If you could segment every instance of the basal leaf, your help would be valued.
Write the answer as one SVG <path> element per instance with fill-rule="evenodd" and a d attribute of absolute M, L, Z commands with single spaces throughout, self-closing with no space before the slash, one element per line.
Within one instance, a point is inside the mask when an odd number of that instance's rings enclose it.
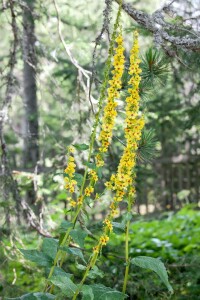
<path fill-rule="evenodd" d="M 19 249 L 26 259 L 31 261 L 37 264 L 37 265 L 47 267 L 52 265 L 52 260 L 49 256 L 42 252 L 34 249 L 35 250 L 31 250 Z"/>
<path fill-rule="evenodd" d="M 138 256 L 140 257 L 136 257 L 131 260 L 131 263 L 137 266 L 144 268 L 149 269 L 157 273 L 157 274 L 166 286 L 170 292 L 173 292 L 172 286 L 170 284 L 168 280 L 168 275 L 165 267 L 163 263 L 158 259 L 150 257 L 142 256 Z"/>
<path fill-rule="evenodd" d="M 95 300 L 94 297 L 94 295 L 91 287 L 87 285 L 83 285 L 82 290 L 81 288 L 82 300 Z"/>
<path fill-rule="evenodd" d="M 71 280 L 71 279 L 66 276 L 60 275 L 54 275 L 49 279 L 54 285 L 59 287 L 65 296 L 72 297 L 75 293 L 77 289 L 77 287 Z"/>
<path fill-rule="evenodd" d="M 35 293 L 29 293 L 16 298 L 5 298 L 5 300 L 53 300 L 57 297 L 56 296 L 48 293 L 41 293 L 37 292 Z"/>
<path fill-rule="evenodd" d="M 123 293 L 116 291 L 112 290 L 114 291 L 108 291 L 102 295 L 99 299 L 100 300 L 122 300 L 126 299 L 126 297 Z"/>
<path fill-rule="evenodd" d="M 127 298 L 127 297 L 128 296 L 123 293 L 119 292 L 115 290 L 105 286 L 101 284 L 93 284 L 95 285 L 90 285 L 90 286 L 92 289 L 94 295 L 94 299 L 97 300 L 123 300 Z"/>
<path fill-rule="evenodd" d="M 55 258 L 57 251 L 58 244 L 58 240 L 51 238 L 44 238 L 41 250 L 42 250 L 42 252 L 46 254 L 53 259 Z"/>

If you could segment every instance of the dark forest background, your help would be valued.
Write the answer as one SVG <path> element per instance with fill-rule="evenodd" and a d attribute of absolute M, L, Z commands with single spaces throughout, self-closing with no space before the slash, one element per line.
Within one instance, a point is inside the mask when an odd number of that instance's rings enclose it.
<path fill-rule="evenodd" d="M 112 2 L 112 12 L 106 11 L 104 1 L 78 0 L 69 1 L 57 0 L 58 16 L 54 1 L 28 0 L 24 1 L 2 0 L 0 8 L 0 155 L 1 159 L 0 172 L 0 237 L 1 241 L 0 264 L 0 295 L 13 297 L 25 291 L 35 290 L 44 283 L 40 280 L 40 273 L 35 266 L 23 265 L 24 259 L 19 255 L 18 247 L 36 247 L 40 244 L 42 237 L 54 235 L 57 225 L 65 216 L 67 205 L 62 173 L 66 165 L 66 148 L 72 143 L 88 143 L 100 88 L 114 16 L 118 6 L 117 1 L 105 1 L 107 3 Z M 194 268 L 200 260 L 199 226 L 200 222 L 199 206 L 200 196 L 200 79 L 200 0 L 167 1 L 146 0 L 144 1 L 131 1 L 128 7 L 125 3 L 122 19 L 127 54 L 131 47 L 132 31 L 138 28 L 140 36 L 142 79 L 141 93 L 142 107 L 148 119 L 143 137 L 140 158 L 137 168 L 137 197 L 134 210 L 136 221 L 133 226 L 133 233 L 139 232 L 137 239 L 133 234 L 133 253 L 149 253 L 166 261 L 175 287 L 174 299 L 200 299 L 200 272 Z M 151 280 L 148 273 L 139 273 L 132 271 L 137 280 L 129 284 L 130 299 L 169 299 L 164 290 L 156 284 L 156 277 Z M 123 134 L 122 125 L 119 120 L 115 130 L 116 142 L 109 150 L 107 161 L 108 167 L 103 175 L 102 183 L 109 178 L 118 163 L 122 147 L 120 140 Z M 107 197 L 90 209 L 94 227 L 105 212 Z M 113 277 L 119 270 L 113 258 L 102 266 L 104 271 L 112 270 Z M 84 152 L 76 158 L 78 170 L 81 174 L 84 168 L 83 161 L 88 153 Z M 122 95 L 126 96 L 127 78 L 125 73 L 123 80 Z M 113 279 L 105 275 L 104 279 L 105 285 L 112 285 Z M 112 245 L 119 245 L 122 239 L 117 235 Z M 32 268 L 39 274 L 37 278 L 33 278 Z M 58 22 L 62 30 L 59 35 Z"/>

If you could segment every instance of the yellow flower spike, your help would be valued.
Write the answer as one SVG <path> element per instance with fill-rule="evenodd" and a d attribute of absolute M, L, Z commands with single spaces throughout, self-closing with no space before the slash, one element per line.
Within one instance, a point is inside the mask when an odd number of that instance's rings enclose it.
<path fill-rule="evenodd" d="M 110 144 L 110 140 L 112 139 L 112 133 L 115 122 L 115 121 L 117 114 L 116 109 L 117 103 L 114 99 L 120 96 L 118 90 L 120 90 L 122 85 L 121 79 L 123 74 L 124 68 L 125 57 L 124 56 L 124 50 L 122 33 L 120 32 L 116 39 L 115 40 L 117 44 L 117 46 L 115 49 L 115 54 L 113 60 L 113 65 L 114 69 L 112 71 L 113 76 L 111 80 L 109 80 L 109 87 L 107 90 L 108 95 L 107 96 L 107 103 L 105 107 L 104 108 L 104 113 L 102 121 L 102 126 L 99 138 L 101 144 L 99 148 L 99 152 L 102 153 L 106 153 Z M 103 166 L 104 163 L 102 158 L 102 156 L 100 160 L 97 154 L 96 159 L 97 167 Z"/>
<path fill-rule="evenodd" d="M 122 201 L 125 195 L 135 195 L 135 188 L 130 186 L 133 184 L 133 170 L 135 166 L 136 162 L 136 152 L 138 148 L 138 143 L 141 138 L 141 133 L 145 123 L 144 117 L 139 117 L 139 102 L 140 98 L 139 93 L 139 84 L 141 79 L 140 76 L 141 70 L 139 67 L 140 60 L 138 58 L 139 51 L 138 38 L 138 34 L 136 31 L 134 34 L 135 40 L 133 46 L 131 50 L 130 61 L 129 73 L 131 77 L 129 81 L 130 87 L 128 90 L 129 95 L 126 99 L 126 105 L 125 112 L 126 110 L 125 129 L 126 147 L 125 147 L 118 167 L 117 174 L 111 176 L 110 181 L 105 183 L 105 186 L 109 189 L 115 190 L 115 196 L 113 197 L 113 201 L 110 206 L 111 211 L 107 217 L 104 222 L 105 230 L 112 231 L 112 219 L 118 215 L 119 213 L 118 207 L 120 202 Z M 102 235 L 100 239 L 101 246 L 107 243 Z M 104 124 L 103 130 L 107 132 L 109 127 L 108 124 Z M 104 131 L 101 135 L 101 140 L 106 137 L 106 133 Z M 118 64 L 117 58 L 114 62 L 115 65 L 119 65 Z M 109 107 L 104 110 L 110 112 Z M 114 79 L 109 83 L 113 84 Z M 108 120 L 108 116 L 104 120 Z M 118 41 L 121 41 L 120 37 Z M 111 90 L 113 94 L 113 89 L 111 89 Z"/>

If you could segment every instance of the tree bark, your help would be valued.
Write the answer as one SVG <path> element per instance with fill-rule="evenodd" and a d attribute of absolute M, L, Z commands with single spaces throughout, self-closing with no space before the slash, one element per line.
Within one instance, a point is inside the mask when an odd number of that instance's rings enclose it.
<path fill-rule="evenodd" d="M 35 44 L 36 39 L 35 37 L 34 14 L 34 0 L 26 0 L 23 9 L 23 60 L 24 64 L 23 73 L 24 99 L 25 116 L 24 117 L 24 141 L 23 164 L 25 169 L 30 168 L 34 171 L 37 167 L 39 160 L 39 136 L 38 113 L 37 94 L 36 75 L 37 59 L 36 61 Z M 35 204 L 36 200 L 36 192 L 34 188 L 34 182 L 28 191 L 26 196 L 26 200 L 29 205 L 34 205 L 35 214 L 39 215 L 40 211 L 40 203 Z"/>
<path fill-rule="evenodd" d="M 23 162 L 25 168 L 33 168 L 37 165 L 39 158 L 39 147 L 38 143 L 39 139 L 38 113 L 37 97 L 36 74 L 36 68 L 37 64 L 35 50 L 35 36 L 34 32 L 35 30 L 33 14 L 34 10 L 34 0 L 25 0 L 26 5 L 23 10 L 23 24 L 24 28 L 23 35 L 23 52 L 24 70 L 23 68 L 24 98 L 25 113 L 24 122 L 25 129 L 24 140 L 24 153 Z"/>

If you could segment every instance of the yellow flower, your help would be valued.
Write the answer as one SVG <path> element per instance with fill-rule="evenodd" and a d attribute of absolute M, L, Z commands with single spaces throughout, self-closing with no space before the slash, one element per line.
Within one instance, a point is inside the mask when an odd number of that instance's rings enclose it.
<path fill-rule="evenodd" d="M 106 245 L 109 239 L 110 238 L 106 235 L 102 235 L 100 238 L 100 240 L 99 240 L 101 245 L 104 245 L 102 246 Z"/>
<path fill-rule="evenodd" d="M 113 226 L 110 220 L 109 219 L 105 219 L 104 222 L 103 222 L 108 230 L 111 231 L 113 230 Z"/>
<path fill-rule="evenodd" d="M 99 167 L 103 166 L 104 164 L 103 158 L 102 157 L 100 153 L 96 155 L 96 166 Z"/>
<path fill-rule="evenodd" d="M 93 194 L 94 188 L 91 186 L 85 188 L 85 192 L 84 192 L 86 196 L 90 196 L 91 194 L 92 192 Z"/>
<path fill-rule="evenodd" d="M 82 205 L 83 201 L 83 196 L 79 196 L 77 200 L 77 204 L 80 205 Z"/>
<path fill-rule="evenodd" d="M 70 206 L 75 207 L 76 207 L 77 203 L 73 200 L 70 201 Z"/>
<path fill-rule="evenodd" d="M 64 171 L 66 175 L 67 173 L 71 179 L 73 176 L 74 176 L 76 164 L 74 162 L 74 158 L 71 156 L 69 156 L 69 161 L 68 165 L 65 169 Z"/>
<path fill-rule="evenodd" d="M 99 181 L 98 180 L 98 177 L 96 171 L 94 170 L 90 170 L 89 172 L 89 176 L 90 175 L 92 180 L 95 182 Z"/>
<path fill-rule="evenodd" d="M 73 153 L 74 153 L 75 149 L 73 146 L 69 146 L 68 149 L 69 154 L 70 152 Z"/>
<path fill-rule="evenodd" d="M 113 186 L 111 182 L 107 182 L 103 185 L 105 185 L 107 189 L 112 189 Z"/>
<path fill-rule="evenodd" d="M 93 247 L 93 252 L 98 254 L 100 250 L 100 248 L 98 244 L 97 246 Z"/>
<path fill-rule="evenodd" d="M 110 213 L 111 217 L 113 218 L 119 215 L 119 210 L 117 209 L 112 209 Z"/>

